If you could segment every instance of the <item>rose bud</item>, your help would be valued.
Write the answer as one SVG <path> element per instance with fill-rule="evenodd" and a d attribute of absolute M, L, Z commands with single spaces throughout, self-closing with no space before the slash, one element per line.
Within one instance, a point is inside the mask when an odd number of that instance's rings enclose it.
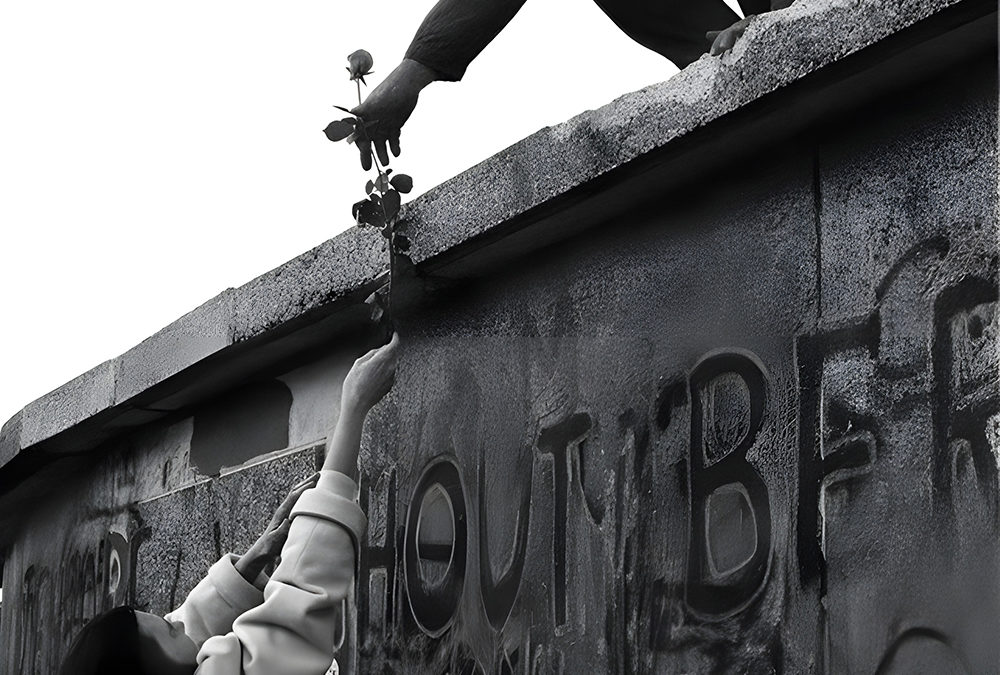
<path fill-rule="evenodd" d="M 347 69 L 349 71 L 351 80 L 360 80 L 364 83 L 364 76 L 370 74 L 373 63 L 373 59 L 370 53 L 362 48 L 354 52 L 347 57 L 349 65 Z"/>

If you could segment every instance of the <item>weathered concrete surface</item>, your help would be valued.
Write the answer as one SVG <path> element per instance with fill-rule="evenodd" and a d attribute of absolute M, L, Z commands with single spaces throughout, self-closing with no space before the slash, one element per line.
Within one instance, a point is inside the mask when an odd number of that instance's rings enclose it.
<path fill-rule="evenodd" d="M 857 2 L 853 0 L 797 0 L 789 9 L 757 16 L 732 52 L 718 58 L 706 55 L 669 80 L 626 95 L 595 111 L 588 111 L 562 124 L 543 129 L 445 183 L 405 208 L 404 217 L 413 222 L 412 259 L 418 264 L 571 190 L 720 118 L 752 102 L 955 3 L 924 0 L 893 2 Z M 477 194 L 488 185 L 491 199 L 472 203 L 468 196 Z"/>
<path fill-rule="evenodd" d="M 79 423 L 114 404 L 116 360 L 109 360 L 72 380 L 58 389 L 28 404 L 22 411 L 20 436 L 18 440 L 21 448 L 31 446 Z"/>
<path fill-rule="evenodd" d="M 967 72 L 928 98 L 911 91 L 894 109 L 891 119 L 854 116 L 850 128 L 822 143 L 820 154 L 823 246 L 822 254 L 823 320 L 830 326 L 882 307 L 897 285 L 910 286 L 908 293 L 929 298 L 934 290 L 919 283 L 939 271 L 940 279 L 926 282 L 938 286 L 955 282 L 962 273 L 988 277 L 997 265 L 997 152 L 995 111 L 982 103 L 980 91 L 988 88 L 993 74 L 985 63 L 977 72 Z"/>
<path fill-rule="evenodd" d="M 238 342 L 253 338 L 303 315 L 314 309 L 327 305 L 362 287 L 376 278 L 386 269 L 387 254 L 384 240 L 375 230 L 354 228 L 286 263 L 280 267 L 236 289 L 234 302 L 235 316 L 233 327 L 233 339 Z"/>
<path fill-rule="evenodd" d="M 669 138 L 666 147 L 698 133 L 697 114 L 722 137 L 688 152 L 751 140 L 724 123 L 730 96 L 734 115 L 845 55 L 932 12 L 982 5 L 962 3 L 808 3 L 771 17 L 722 63 L 705 59 L 670 83 L 627 97 L 607 108 L 531 138 L 468 174 L 497 182 L 496 203 L 474 210 L 449 195 L 467 186 L 459 176 L 408 210 L 417 257 L 432 273 L 448 250 L 505 230 L 503 222 L 548 205 L 529 232 L 549 245 L 452 283 L 414 283 L 424 296 L 396 318 L 406 345 L 394 389 L 369 420 L 363 445 L 361 497 L 371 525 L 361 547 L 356 601 L 346 611 L 340 662 L 345 672 L 485 673 L 596 672 L 911 672 L 918 666 L 968 673 L 1000 671 L 998 476 L 1000 409 L 997 300 L 998 108 L 995 7 L 989 20 L 991 43 L 939 57 L 959 62 L 951 72 L 916 67 L 903 87 L 871 60 L 870 95 L 738 159 L 717 157 L 710 180 L 679 184 L 646 159 L 649 139 Z M 67 421 L 30 432 L 89 447 L 78 429 L 130 397 L 145 404 L 163 387 L 178 400 L 192 371 L 209 379 L 233 367 L 224 355 L 240 352 L 249 370 L 230 386 L 279 382 L 292 396 L 262 415 L 250 404 L 237 411 L 286 439 L 288 447 L 266 456 L 219 456 L 220 476 L 203 476 L 192 456 L 197 428 L 230 393 L 204 391 L 161 419 L 131 418 L 53 486 L 42 507 L 19 512 L 21 528 L 4 549 L 0 671 L 49 672 L 77 628 L 94 613 L 124 600 L 158 612 L 172 607 L 222 551 L 245 548 L 288 486 L 314 469 L 325 430 L 334 422 L 342 378 L 361 346 L 357 335 L 315 346 L 299 336 L 325 323 L 362 318 L 329 310 L 378 277 L 384 253 L 377 235 L 354 233 L 326 246 L 359 259 L 348 265 L 312 252 L 186 316 L 129 357 L 141 372 L 162 347 L 188 354 L 106 390 L 100 383 L 123 381 L 117 359 L 102 376 L 80 379 L 81 408 L 46 403 Z M 561 146 L 598 205 L 595 227 L 546 241 L 544 231 L 574 217 L 554 190 L 574 190 L 577 173 L 542 179 L 552 162 L 530 166 L 526 152 L 555 153 Z M 21 453 L 25 412 L 0 434 L 8 466 L 22 466 L 46 440 Z M 262 358 L 277 333 L 303 352 L 286 364 Z M 632 183 L 649 193 L 642 202 L 621 197 Z M 520 179 L 500 169 L 523 159 Z M 773 75 L 741 69 L 766 62 Z M 949 36 L 956 23 L 931 24 Z M 16 489 L 37 486 L 39 472 Z"/>
<path fill-rule="evenodd" d="M 128 409 L 130 402 L 209 357 L 215 356 L 323 307 L 333 305 L 375 281 L 384 272 L 385 242 L 375 231 L 352 229 L 237 289 L 229 289 L 166 327 L 124 354 L 93 369 L 26 406 L 20 414 L 20 430 L 13 423 L 0 443 L 3 466 L 25 449 L 55 437 L 102 413 Z"/>
<path fill-rule="evenodd" d="M 77 464 L 71 476 L 60 479 L 58 497 L 37 501 L 18 515 L 24 531 L 32 534 L 4 552 L 2 587 L 6 590 L 0 633 L 0 673 L 51 673 L 78 629 L 93 615 L 123 602 L 161 612 L 191 590 L 220 551 L 243 551 L 252 543 L 289 487 L 315 470 L 325 433 L 335 421 L 343 376 L 355 356 L 336 351 L 306 368 L 296 369 L 282 376 L 295 401 L 287 417 L 275 423 L 289 435 L 289 448 L 238 466 L 225 466 L 214 479 L 199 473 L 190 455 L 199 412 L 172 422 L 154 422 L 106 444 L 90 461 Z"/>
<path fill-rule="evenodd" d="M 21 437 L 21 421 L 23 412 L 18 412 L 4 424 L 0 433 L 0 466 L 7 464 L 17 453 L 20 449 Z"/>
<path fill-rule="evenodd" d="M 730 672 L 809 671 L 814 652 L 815 598 L 802 596 L 784 552 L 794 540 L 796 390 L 795 335 L 813 330 L 818 310 L 811 257 L 816 248 L 810 156 L 797 156 L 758 179 L 739 180 L 728 174 L 696 203 L 672 198 L 670 211 L 623 212 L 615 226 L 536 257 L 407 323 L 407 348 L 390 404 L 382 409 L 363 460 L 370 512 L 392 513 L 398 538 L 370 536 L 360 583 L 359 646 L 362 671 L 439 672 L 447 668 L 513 672 Z M 464 565 L 445 586 L 433 584 L 433 557 L 421 553 L 414 522 L 427 493 L 421 478 L 443 458 L 461 476 L 458 503 L 469 545 L 454 552 Z M 690 487 L 693 425 L 713 430 L 705 452 L 728 456 L 744 433 L 750 437 L 749 464 L 712 474 L 719 485 L 746 480 L 752 499 L 721 506 L 724 520 L 746 508 L 751 530 L 717 535 L 718 525 L 689 525 L 686 514 L 704 507 L 705 495 Z M 724 607 L 702 598 L 710 584 L 689 561 L 688 541 L 701 542 L 699 531 L 710 532 L 722 567 L 731 572 Z M 692 394 L 714 400 L 704 414 L 691 411 Z M 707 375 L 714 368 L 748 370 L 727 380 Z M 766 410 L 759 427 L 749 410 L 759 404 Z M 754 559 L 751 572 L 739 568 L 747 551 Z M 404 595 L 384 581 L 392 573 Z M 695 616 L 686 614 L 685 587 Z M 448 607 L 442 618 L 428 611 Z"/>
<path fill-rule="evenodd" d="M 733 52 L 720 58 L 704 57 L 668 81 L 622 97 L 611 104 L 535 134 L 434 189 L 405 207 L 404 218 L 410 222 L 413 261 L 419 264 L 485 234 L 513 218 L 673 142 L 757 100 L 953 5 L 963 4 L 955 0 L 912 0 L 905 2 L 855 2 L 847 0 L 798 0 L 790 9 L 757 17 Z M 226 348 L 259 336 L 332 304 L 373 280 L 385 269 L 384 243 L 370 230 L 351 230 L 235 290 L 228 291 L 153 336 L 131 352 L 80 377 L 115 390 L 113 402 L 95 410 L 94 402 L 74 393 L 72 382 L 25 407 L 23 428 L 31 432 L 19 439 L 13 454 L 67 430 L 98 411 L 122 406 L 135 396 Z M 198 316 L 212 320 L 216 311 L 224 312 L 231 301 L 232 325 L 200 324 Z M 470 201 L 483 185 L 489 185 L 490 200 Z M 114 371 L 114 384 L 105 382 L 108 367 Z M 36 412 L 46 419 L 31 419 Z"/>
<path fill-rule="evenodd" d="M 139 608 L 164 613 L 172 603 L 181 601 L 223 551 L 244 551 L 257 537 L 290 486 L 316 469 L 316 451 L 312 447 L 287 454 L 268 463 L 225 473 L 212 481 L 191 473 L 185 460 L 190 434 L 190 420 L 175 426 L 149 430 L 109 453 L 102 462 L 77 474 L 77 480 L 63 491 L 63 500 L 23 515 L 33 535 L 5 555 L 3 587 L 5 591 L 3 637 L 0 665 L 4 673 L 55 673 L 62 655 L 77 632 L 93 615 L 127 601 Z"/>
<path fill-rule="evenodd" d="M 934 648 L 964 658 L 971 672 L 988 672 L 997 668 L 997 661 L 971 661 L 970 654 L 996 654 L 995 639 L 971 626 L 991 626 L 995 636 L 999 606 L 995 582 L 1000 565 L 996 545 L 998 440 L 994 430 L 1000 416 L 997 293 L 997 72 L 995 64 L 984 63 L 900 98 L 883 116 L 844 120 L 845 128 L 820 144 L 822 334 L 839 332 L 841 344 L 829 347 L 823 362 L 823 414 L 833 432 L 844 433 L 843 424 L 870 430 L 877 441 L 877 460 L 864 480 L 827 489 L 824 551 L 829 569 L 827 595 L 832 672 L 874 672 L 887 648 L 884 627 L 896 624 L 898 633 L 919 628 L 940 630 L 944 637 Z M 991 579 L 984 586 L 971 579 Z"/>
<path fill-rule="evenodd" d="M 130 399 L 189 366 L 232 344 L 233 306 L 233 290 L 227 290 L 171 324 L 119 357 L 116 361 L 118 372 L 115 384 L 115 402 L 119 403 Z"/>

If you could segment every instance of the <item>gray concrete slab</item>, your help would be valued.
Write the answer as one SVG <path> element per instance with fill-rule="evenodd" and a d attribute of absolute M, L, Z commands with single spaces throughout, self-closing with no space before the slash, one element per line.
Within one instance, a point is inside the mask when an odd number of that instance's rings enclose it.
<path fill-rule="evenodd" d="M 6 422 L 0 430 L 0 467 L 6 464 L 19 452 L 21 445 L 21 423 L 23 412 L 19 411 Z"/>
<path fill-rule="evenodd" d="M 116 360 L 109 360 L 75 378 L 59 388 L 28 404 L 22 411 L 21 450 L 66 430 L 114 404 Z"/>
<path fill-rule="evenodd" d="M 404 218 L 410 223 L 411 257 L 417 265 L 497 228 L 516 217 L 720 119 L 754 101 L 944 9 L 973 0 L 919 0 L 854 2 L 850 0 L 799 0 L 790 8 L 756 18 L 734 50 L 721 57 L 706 56 L 669 80 L 623 96 L 608 105 L 540 131 L 435 188 L 405 207 Z M 197 363 L 236 344 L 258 338 L 345 297 L 375 280 L 385 267 L 385 244 L 375 231 L 354 229 L 334 238 L 235 290 L 226 292 L 168 326 L 122 356 L 99 366 L 25 407 L 18 450 L 10 445 L 2 455 L 5 464 L 17 451 L 47 439 L 100 412 L 119 406 Z"/>
<path fill-rule="evenodd" d="M 234 294 L 233 342 L 251 339 L 323 305 L 336 301 L 375 279 L 388 266 L 385 239 L 376 230 L 352 228 L 237 289 Z"/>
<path fill-rule="evenodd" d="M 122 403 L 193 364 L 232 344 L 232 333 L 234 290 L 228 289 L 222 293 L 169 325 L 119 357 L 115 397 L 115 403 Z"/>
<path fill-rule="evenodd" d="M 901 2 L 855 2 L 851 0 L 798 0 L 788 9 L 756 17 L 734 49 L 721 57 L 704 56 L 670 79 L 626 95 L 597 110 L 583 113 L 562 124 L 545 128 L 437 187 L 404 208 L 403 217 L 411 223 L 412 259 L 417 265 L 577 187 L 667 144 L 809 74 L 955 3 L 950 1 L 916 0 Z M 488 199 L 471 199 L 486 193 Z"/>

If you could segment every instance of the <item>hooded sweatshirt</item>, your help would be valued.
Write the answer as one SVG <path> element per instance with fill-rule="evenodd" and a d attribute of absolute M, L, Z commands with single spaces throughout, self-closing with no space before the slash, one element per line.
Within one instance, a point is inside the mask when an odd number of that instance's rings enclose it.
<path fill-rule="evenodd" d="M 322 471 L 316 486 L 301 495 L 293 509 L 291 528 L 282 550 L 280 563 L 270 579 L 263 574 L 251 585 L 233 567 L 238 558 L 230 553 L 211 567 L 207 576 L 193 589 L 181 606 L 165 617 L 171 623 L 180 622 L 199 649 L 196 675 L 324 675 L 332 666 L 335 634 L 344 615 L 342 605 L 353 583 L 358 545 L 368 523 L 357 502 L 358 486 L 348 475 L 333 471 Z"/>

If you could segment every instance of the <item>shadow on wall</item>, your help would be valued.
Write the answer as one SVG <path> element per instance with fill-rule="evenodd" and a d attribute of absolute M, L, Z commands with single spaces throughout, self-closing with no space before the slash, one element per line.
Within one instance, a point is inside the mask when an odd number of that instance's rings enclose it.
<path fill-rule="evenodd" d="M 288 422 L 292 401 L 292 394 L 286 385 L 278 380 L 248 384 L 235 390 L 197 411 L 195 415 L 190 457 L 192 467 L 204 475 L 218 475 L 222 467 L 239 465 L 256 456 L 282 449 L 288 446 Z"/>

